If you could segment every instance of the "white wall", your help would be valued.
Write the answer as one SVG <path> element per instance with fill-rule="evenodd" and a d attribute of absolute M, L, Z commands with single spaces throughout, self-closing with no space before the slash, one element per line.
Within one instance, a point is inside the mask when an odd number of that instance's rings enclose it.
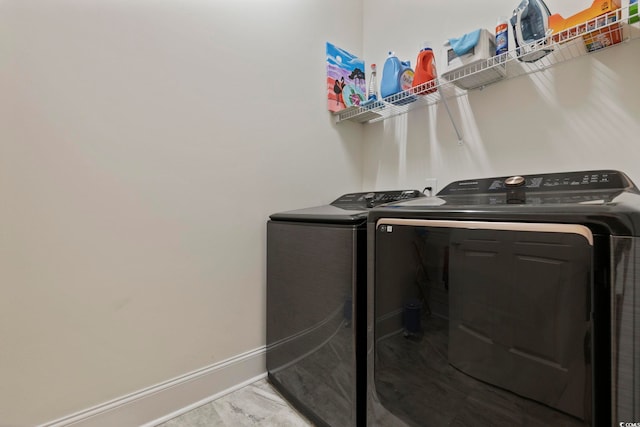
<path fill-rule="evenodd" d="M 462 133 L 464 144 L 459 147 L 455 132 L 442 104 L 416 110 L 398 118 L 365 126 L 364 188 L 414 187 L 422 190 L 426 178 L 437 177 L 439 188 L 454 180 L 476 177 L 607 168 L 619 169 L 626 172 L 640 185 L 640 165 L 637 161 L 640 155 L 640 83 L 637 76 L 640 65 L 640 41 L 637 40 L 558 65 L 545 71 L 499 83 L 449 101 L 454 118 Z M 457 37 L 476 28 L 487 28 L 493 32 L 499 15 L 510 16 L 519 0 L 495 0 L 479 2 L 465 2 L 402 0 L 391 2 L 383 0 L 366 0 L 364 4 L 364 54 L 367 61 L 383 64 L 388 50 L 394 50 L 401 59 L 414 62 L 422 41 L 430 39 L 435 47 L 450 37 Z M 547 0 L 551 12 L 568 17 L 592 3 L 585 0 Z"/>
<path fill-rule="evenodd" d="M 375 125 L 335 124 L 326 110 L 324 44 L 328 40 L 381 66 L 389 49 L 414 62 L 422 40 L 441 41 L 479 27 L 493 28 L 497 17 L 511 12 L 517 0 L 457 3 L 445 1 L 233 0 L 2 0 L 0 8 L 0 425 L 31 425 L 57 418 L 265 345 L 265 221 L 269 213 L 325 203 L 345 191 L 407 187 L 421 188 L 426 177 L 437 177 L 440 186 L 452 180 L 475 176 L 608 167 L 625 170 L 639 183 L 640 100 L 637 73 L 640 63 L 640 43 L 636 42 L 585 57 L 529 77 L 523 77 L 475 91 L 451 104 L 466 143 L 460 147 L 441 104 Z M 547 1 L 552 10 L 567 15 L 586 6 L 587 1 Z"/>
<path fill-rule="evenodd" d="M 327 203 L 340 193 L 361 189 L 362 127 L 357 124 L 335 125 L 325 106 L 325 41 L 362 55 L 361 1 L 232 0 L 2 0 L 0 8 L 0 425 L 31 425 L 54 419 L 265 345 L 265 223 L 269 213 Z"/>

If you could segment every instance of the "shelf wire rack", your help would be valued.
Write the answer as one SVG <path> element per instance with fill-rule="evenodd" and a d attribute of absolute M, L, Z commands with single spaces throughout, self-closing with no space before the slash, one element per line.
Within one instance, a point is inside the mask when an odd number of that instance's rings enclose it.
<path fill-rule="evenodd" d="M 556 33 L 548 32 L 545 38 L 462 68 L 444 73 L 438 78 L 415 87 L 375 101 L 367 101 L 363 105 L 350 107 L 335 113 L 337 123 L 347 120 L 364 123 L 372 123 L 403 114 L 422 106 L 432 105 L 450 98 L 463 95 L 471 90 L 480 89 L 505 79 L 510 79 L 544 70 L 558 64 L 632 40 L 640 39 L 640 24 L 628 24 L 629 7 L 617 9 L 575 26 Z"/>

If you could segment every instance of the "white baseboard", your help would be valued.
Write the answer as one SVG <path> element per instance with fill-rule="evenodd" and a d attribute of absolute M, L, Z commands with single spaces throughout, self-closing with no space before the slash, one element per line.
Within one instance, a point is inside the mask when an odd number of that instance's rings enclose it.
<path fill-rule="evenodd" d="M 65 426 L 82 427 L 124 427 L 153 426 L 196 408 L 266 376 L 266 347 L 257 348 L 201 369 L 87 409 L 44 424 L 38 427 L 61 427 Z"/>

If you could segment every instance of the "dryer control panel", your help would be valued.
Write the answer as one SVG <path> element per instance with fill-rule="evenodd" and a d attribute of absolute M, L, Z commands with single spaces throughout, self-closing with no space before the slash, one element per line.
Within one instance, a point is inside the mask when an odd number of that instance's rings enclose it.
<path fill-rule="evenodd" d="M 375 207 L 383 204 L 407 200 L 419 197 L 426 197 L 423 193 L 417 190 L 394 190 L 390 191 L 363 192 L 355 193 L 349 193 L 340 197 L 331 203 L 331 205 L 345 209 L 366 209 Z"/>
<path fill-rule="evenodd" d="M 562 192 L 616 190 L 629 190 L 635 188 L 632 182 L 622 172 L 611 170 L 588 171 L 527 175 L 520 176 L 524 179 L 524 189 L 528 192 Z M 488 194 L 505 193 L 509 190 L 508 181 L 517 177 L 506 177 L 485 178 L 457 181 L 447 185 L 437 196 L 472 194 Z"/>

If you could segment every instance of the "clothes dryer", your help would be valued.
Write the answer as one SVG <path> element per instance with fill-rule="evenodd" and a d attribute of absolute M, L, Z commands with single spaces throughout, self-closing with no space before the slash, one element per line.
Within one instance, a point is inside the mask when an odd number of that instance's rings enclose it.
<path fill-rule="evenodd" d="M 453 182 L 435 196 L 371 210 L 368 219 L 369 240 L 367 425 L 380 426 L 514 425 L 601 426 L 640 421 L 640 279 L 640 194 L 626 174 L 612 170 L 574 172 L 474 179 Z"/>

